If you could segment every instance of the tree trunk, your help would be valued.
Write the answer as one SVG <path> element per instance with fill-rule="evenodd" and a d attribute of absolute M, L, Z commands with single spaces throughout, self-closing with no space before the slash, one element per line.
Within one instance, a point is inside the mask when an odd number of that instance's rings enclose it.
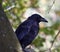
<path fill-rule="evenodd" d="M 2 4 L 1 0 L 0 1 L 0 52 L 22 52 L 20 48 L 21 48 L 20 43 L 19 43 L 15 34 L 14 31 L 13 31 L 9 21 L 8 20 L 6 15 L 2 7 L 2 6 L 1 2 Z"/>

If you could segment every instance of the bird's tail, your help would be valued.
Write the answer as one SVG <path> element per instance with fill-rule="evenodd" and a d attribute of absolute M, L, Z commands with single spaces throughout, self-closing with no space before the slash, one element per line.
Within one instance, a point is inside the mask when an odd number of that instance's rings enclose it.
<path fill-rule="evenodd" d="M 21 43 L 21 45 L 23 52 L 31 52 L 29 51 L 28 50 L 26 47 L 27 46 Z"/>
<path fill-rule="evenodd" d="M 30 52 L 29 49 L 23 46 L 22 47 L 23 52 Z"/>
<path fill-rule="evenodd" d="M 21 45 L 23 52 L 28 52 L 25 50 L 25 46 L 23 45 Z"/>
<path fill-rule="evenodd" d="M 22 50 L 24 51 L 22 52 L 32 52 L 28 49 L 26 48 Z"/>
<path fill-rule="evenodd" d="M 23 52 L 27 52 L 27 50 L 23 49 Z"/>

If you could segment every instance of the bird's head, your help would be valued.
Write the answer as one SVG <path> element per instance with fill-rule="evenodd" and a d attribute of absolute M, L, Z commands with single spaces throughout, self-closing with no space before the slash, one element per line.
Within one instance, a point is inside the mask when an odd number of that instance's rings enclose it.
<path fill-rule="evenodd" d="M 38 22 L 49 22 L 47 20 L 38 14 L 32 14 L 34 15 L 30 16 L 30 18 Z"/>

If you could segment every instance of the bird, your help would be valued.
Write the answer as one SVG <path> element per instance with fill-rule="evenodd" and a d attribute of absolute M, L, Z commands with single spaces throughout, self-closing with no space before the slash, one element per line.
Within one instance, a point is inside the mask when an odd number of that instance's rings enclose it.
<path fill-rule="evenodd" d="M 35 38 L 38 34 L 39 30 L 39 23 L 42 22 L 49 22 L 47 20 L 38 14 L 34 14 L 30 16 L 29 15 L 28 19 L 27 19 L 18 26 L 15 32 L 18 39 L 21 45 L 24 52 L 25 52 L 24 49 L 29 45 L 30 45 Z"/>

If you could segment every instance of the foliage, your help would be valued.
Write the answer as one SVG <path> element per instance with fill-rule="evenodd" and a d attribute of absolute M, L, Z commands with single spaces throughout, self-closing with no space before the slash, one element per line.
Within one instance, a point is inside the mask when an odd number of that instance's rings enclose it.
<path fill-rule="evenodd" d="M 41 5 L 41 4 L 38 4 L 39 0 L 3 0 L 3 8 L 4 8 L 4 10 L 6 12 L 6 14 L 8 17 L 14 30 L 15 30 L 21 22 L 22 20 L 21 20 L 22 17 L 24 19 L 24 16 L 23 16 L 27 9 L 31 7 L 31 8 L 39 8 L 39 5 Z M 49 27 L 40 28 L 40 31 L 39 32 L 44 32 L 47 37 L 48 35 L 54 36 L 55 35 L 55 32 L 56 30 L 59 30 L 60 27 L 60 21 L 56 21 L 56 23 L 55 23 L 51 26 Z M 43 42 L 45 42 L 45 39 L 38 36 L 38 37 L 31 43 L 35 45 L 35 47 L 42 47 L 43 46 Z M 48 8 L 46 4 L 46 9 Z M 55 50 L 53 50 L 52 52 L 55 52 Z M 59 52 L 60 50 L 58 49 L 57 50 Z M 41 11 L 43 12 L 42 10 L 40 10 L 40 13 Z M 51 9 L 51 6 L 49 10 Z M 47 9 L 46 11 L 48 11 Z M 45 6 L 45 5 L 44 6 Z M 45 8 L 44 9 L 45 9 Z M 39 10 L 38 10 L 39 11 Z M 49 12 L 50 12 L 50 11 Z M 46 14 L 45 14 L 46 15 Z M 49 17 L 48 18 L 49 18 Z M 53 23 L 53 22 L 52 22 Z"/>
<path fill-rule="evenodd" d="M 32 43 L 33 44 L 37 47 L 43 46 L 43 42 L 45 42 L 45 39 L 38 36 Z"/>

